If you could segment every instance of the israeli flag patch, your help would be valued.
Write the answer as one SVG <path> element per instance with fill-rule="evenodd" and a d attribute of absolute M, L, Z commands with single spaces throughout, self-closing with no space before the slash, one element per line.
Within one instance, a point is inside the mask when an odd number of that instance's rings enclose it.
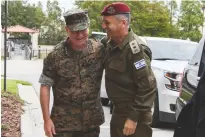
<path fill-rule="evenodd" d="M 146 66 L 146 63 L 144 59 L 141 60 L 134 63 L 134 64 L 137 70 Z"/>

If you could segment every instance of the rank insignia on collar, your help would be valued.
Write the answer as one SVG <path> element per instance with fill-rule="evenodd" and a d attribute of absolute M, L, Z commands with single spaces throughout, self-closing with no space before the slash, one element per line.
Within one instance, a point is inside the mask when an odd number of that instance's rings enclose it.
<path fill-rule="evenodd" d="M 107 11 L 109 14 L 113 14 L 115 11 L 115 10 L 112 6 L 110 8 L 109 6 Z"/>

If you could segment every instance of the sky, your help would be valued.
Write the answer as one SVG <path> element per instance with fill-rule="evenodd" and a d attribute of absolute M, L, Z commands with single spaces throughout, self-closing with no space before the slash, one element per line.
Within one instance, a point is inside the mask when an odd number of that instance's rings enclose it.
<path fill-rule="evenodd" d="M 74 4 L 75 0 L 58 0 L 60 8 L 62 9 L 63 13 L 67 11 L 68 10 L 75 8 Z M 39 2 L 37 1 L 41 1 L 41 2 L 43 6 L 43 11 L 47 10 L 46 9 L 46 6 L 47 0 L 29 0 L 26 2 L 33 4 L 33 3 L 36 4 Z M 54 0 L 49 0 L 52 1 Z"/>

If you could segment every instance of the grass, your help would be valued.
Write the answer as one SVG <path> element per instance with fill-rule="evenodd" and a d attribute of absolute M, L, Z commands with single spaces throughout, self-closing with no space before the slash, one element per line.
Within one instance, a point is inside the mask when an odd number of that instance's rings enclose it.
<path fill-rule="evenodd" d="M 18 90 L 17 88 L 17 84 L 28 85 L 32 85 L 32 84 L 26 81 L 16 80 L 8 79 L 7 78 L 6 83 L 7 89 L 6 87 L 7 91 L 8 91 L 13 94 L 17 94 Z M 1 91 L 3 91 L 4 84 L 4 80 L 2 78 L 1 80 Z"/>

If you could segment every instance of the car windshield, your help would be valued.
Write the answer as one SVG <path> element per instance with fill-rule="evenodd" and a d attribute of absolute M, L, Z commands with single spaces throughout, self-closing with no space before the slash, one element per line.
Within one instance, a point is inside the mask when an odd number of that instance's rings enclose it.
<path fill-rule="evenodd" d="M 154 40 L 146 39 L 147 42 L 152 52 L 152 58 L 156 60 L 189 60 L 192 56 L 197 47 L 198 43 L 183 41 L 174 41 L 172 40 L 168 41 L 158 40 Z"/>

